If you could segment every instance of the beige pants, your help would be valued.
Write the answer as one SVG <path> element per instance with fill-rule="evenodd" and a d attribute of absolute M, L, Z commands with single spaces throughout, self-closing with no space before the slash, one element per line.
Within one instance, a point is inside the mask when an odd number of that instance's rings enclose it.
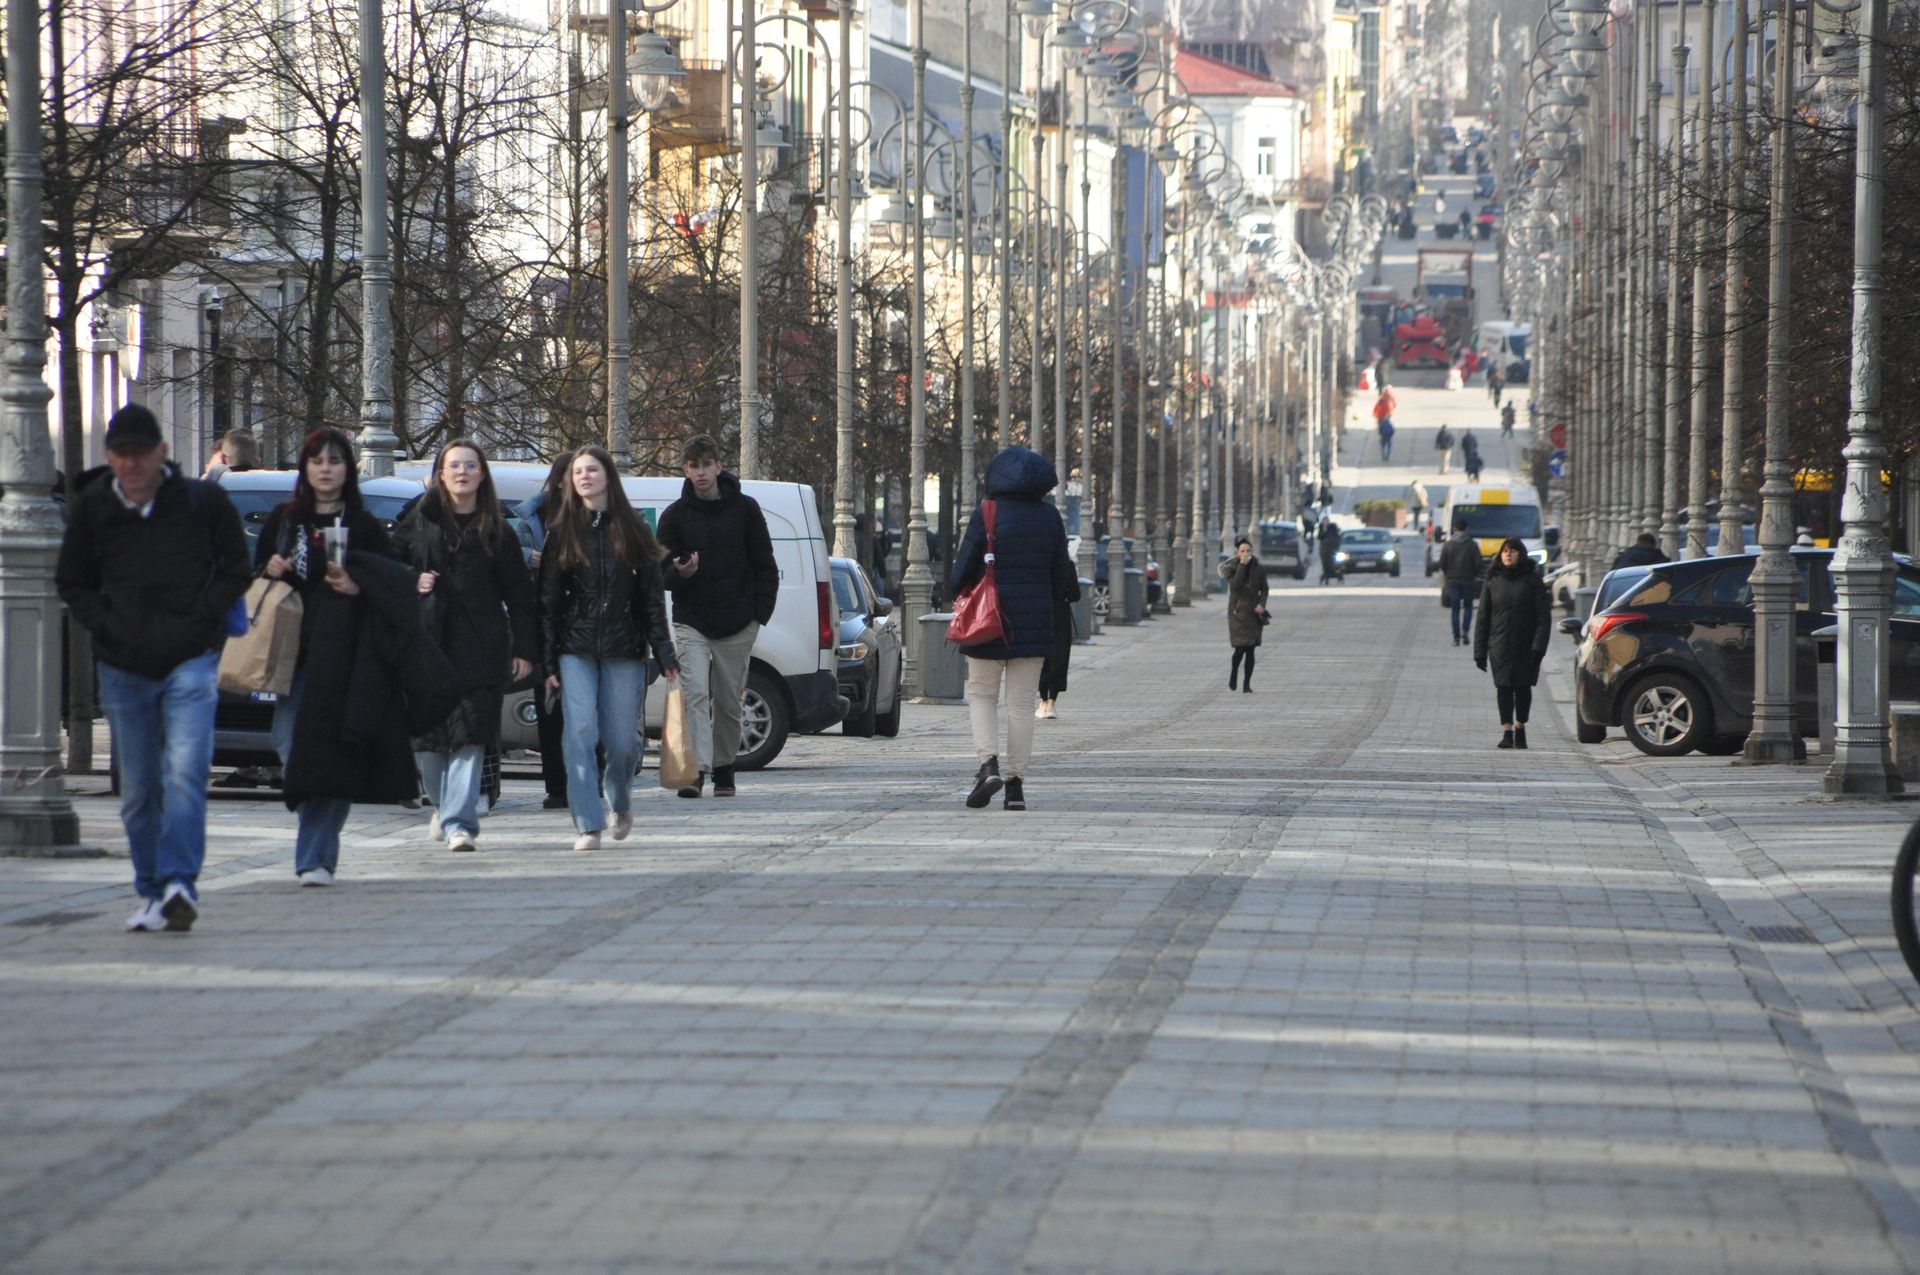
<path fill-rule="evenodd" d="M 976 756 L 982 761 L 998 755 L 1002 777 L 1025 779 L 1031 756 L 1035 719 L 1033 714 L 1044 658 L 1030 657 L 1003 661 L 968 657 L 967 695 Z M 1008 722 L 1006 748 L 1003 753 L 998 746 L 998 705 L 1002 691 L 1003 673 Z"/>
<path fill-rule="evenodd" d="M 760 625 L 753 622 L 736 634 L 720 639 L 709 638 L 687 625 L 674 625 L 674 639 L 688 718 L 700 769 L 710 774 L 716 766 L 733 766 L 740 746 L 743 695 L 746 686 L 750 656 Z"/>

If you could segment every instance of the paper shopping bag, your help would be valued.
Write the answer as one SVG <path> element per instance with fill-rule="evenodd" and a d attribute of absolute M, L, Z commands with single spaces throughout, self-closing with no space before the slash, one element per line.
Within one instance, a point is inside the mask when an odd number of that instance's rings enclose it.
<path fill-rule="evenodd" d="M 217 681 L 220 691 L 238 694 L 269 693 L 278 696 L 290 693 L 298 656 L 304 607 L 302 599 L 289 583 L 261 577 L 251 584 L 244 600 L 249 623 L 246 633 L 228 639 L 219 661 Z"/>
<path fill-rule="evenodd" d="M 686 699 L 683 691 L 676 687 L 668 690 L 666 696 L 659 773 L 662 788 L 675 789 L 694 784 L 699 778 L 699 765 L 687 716 Z"/>

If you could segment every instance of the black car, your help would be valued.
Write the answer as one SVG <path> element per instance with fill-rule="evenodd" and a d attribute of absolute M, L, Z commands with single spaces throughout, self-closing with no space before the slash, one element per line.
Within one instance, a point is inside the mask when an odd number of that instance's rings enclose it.
<path fill-rule="evenodd" d="M 1096 541 L 1095 584 L 1091 602 L 1094 613 L 1104 618 L 1110 614 L 1111 600 L 1108 579 L 1108 550 L 1111 536 L 1102 536 Z M 1138 566 L 1143 570 L 1146 604 L 1150 607 L 1160 602 L 1162 591 L 1158 562 L 1148 557 L 1143 566 L 1135 556 L 1135 543 L 1132 537 L 1124 537 L 1122 543 L 1122 569 Z"/>
<path fill-rule="evenodd" d="M 1383 528 L 1362 527 L 1342 533 L 1340 551 L 1346 554 L 1345 570 L 1357 572 L 1385 572 L 1396 578 L 1402 573 L 1397 541 L 1391 532 Z"/>
<path fill-rule="evenodd" d="M 1299 527 L 1295 522 L 1284 520 L 1262 521 L 1258 526 L 1258 543 L 1257 556 L 1270 574 L 1284 573 L 1291 574 L 1295 580 L 1304 580 L 1307 575 L 1307 563 Z"/>
<path fill-rule="evenodd" d="M 837 690 L 851 706 L 841 725 L 844 734 L 862 737 L 897 735 L 901 722 L 903 655 L 898 625 L 892 617 L 893 601 L 877 596 L 864 570 L 851 558 L 833 557 L 828 560 L 840 619 L 837 646 Z"/>
<path fill-rule="evenodd" d="M 1752 554 L 1656 564 L 1614 604 L 1587 621 L 1576 668 L 1577 733 L 1582 743 L 1599 743 L 1609 726 L 1622 726 L 1632 744 L 1651 756 L 1676 756 L 1693 750 L 1726 756 L 1738 751 L 1750 730 L 1755 666 L 1753 597 L 1749 577 L 1758 558 Z M 1836 624 L 1828 549 L 1806 549 L 1791 554 L 1799 579 L 1795 612 L 1795 719 L 1803 737 L 1819 733 L 1814 631 Z M 1896 555 L 1890 646 L 1890 692 L 1895 700 L 1920 699 L 1920 565 Z"/>

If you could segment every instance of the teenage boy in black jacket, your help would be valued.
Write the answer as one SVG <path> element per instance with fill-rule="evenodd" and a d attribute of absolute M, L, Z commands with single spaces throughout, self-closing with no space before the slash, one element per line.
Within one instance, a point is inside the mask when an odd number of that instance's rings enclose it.
<path fill-rule="evenodd" d="M 252 574 L 242 527 L 231 501 L 217 485 L 187 479 L 170 465 L 157 420 L 144 406 L 127 405 L 112 415 L 104 438 L 109 468 L 82 486 L 70 512 L 56 571 L 56 588 L 72 614 L 94 637 L 101 700 L 112 730 L 121 780 L 122 812 L 142 907 L 128 922 L 129 931 L 189 930 L 198 914 L 197 878 L 205 853 L 206 790 L 212 759 L 217 667 L 227 612 L 248 587 Z"/>
<path fill-rule="evenodd" d="M 710 773 L 716 797 L 735 795 L 734 764 L 740 745 L 742 702 L 751 652 L 760 627 L 770 620 L 777 600 L 779 576 L 764 515 L 756 501 L 742 492 L 738 477 L 721 468 L 716 439 L 702 433 L 689 439 L 683 448 L 684 494 L 661 514 L 656 534 L 669 555 L 663 579 L 673 598 L 673 635 L 700 772 L 694 783 L 677 790 L 680 797 L 698 798 Z"/>

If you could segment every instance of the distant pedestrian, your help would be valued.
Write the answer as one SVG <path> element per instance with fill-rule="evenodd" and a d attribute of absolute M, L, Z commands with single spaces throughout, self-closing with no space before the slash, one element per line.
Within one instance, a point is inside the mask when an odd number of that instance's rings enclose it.
<path fill-rule="evenodd" d="M 1052 647 L 1043 664 L 1037 691 L 1036 720 L 1053 720 L 1057 718 L 1057 699 L 1067 688 L 1072 648 L 1074 640 L 1074 626 L 1071 606 L 1063 601 L 1056 601 L 1053 608 L 1053 640 Z"/>
<path fill-rule="evenodd" d="M 1427 519 L 1427 485 L 1416 478 L 1407 485 L 1407 521 L 1413 524 L 1413 528 L 1416 532 Z"/>
<path fill-rule="evenodd" d="M 1336 580 L 1344 581 L 1344 573 L 1340 560 L 1340 548 L 1342 541 L 1342 534 L 1337 524 L 1332 521 L 1331 513 L 1326 513 L 1317 529 L 1316 536 L 1322 568 L 1320 582 L 1324 585 Z"/>
<path fill-rule="evenodd" d="M 567 809 L 567 766 L 564 754 L 564 715 L 561 697 L 544 692 L 544 682 L 555 670 L 543 669 L 535 694 L 534 704 L 544 792 L 543 810 Z M 574 452 L 567 450 L 556 455 L 541 489 L 515 507 L 521 525 L 526 528 L 531 541 L 525 557 L 530 572 L 537 574 L 541 566 L 547 534 L 559 510 L 569 480 Z"/>
<path fill-rule="evenodd" d="M 248 429 L 237 428 L 227 431 L 211 455 L 202 475 L 207 481 L 216 481 L 226 472 L 247 472 L 259 467 L 259 451 L 257 439 Z"/>
<path fill-rule="evenodd" d="M 1665 563 L 1670 559 L 1660 548 L 1656 537 L 1653 533 L 1641 532 L 1634 543 L 1620 552 L 1613 561 L 1612 568 L 1616 570 L 1627 567 Z"/>
<path fill-rule="evenodd" d="M 1511 401 L 1501 407 L 1501 434 L 1503 439 L 1511 439 L 1514 432 L 1517 414 L 1515 406 Z"/>
<path fill-rule="evenodd" d="M 1440 557 L 1444 583 L 1450 608 L 1453 643 L 1457 647 L 1469 641 L 1472 630 L 1474 606 L 1481 590 L 1484 562 L 1477 540 L 1468 533 L 1465 517 L 1456 517 L 1452 536 L 1443 545 Z"/>
<path fill-rule="evenodd" d="M 1474 656 L 1477 668 L 1492 674 L 1503 731 L 1497 747 L 1527 749 L 1526 731 L 1533 687 L 1537 682 L 1540 664 L 1548 646 L 1553 615 L 1549 591 L 1521 539 L 1512 536 L 1503 542 L 1496 561 L 1490 569 L 1474 631 Z"/>
<path fill-rule="evenodd" d="M 1470 482 L 1479 482 L 1483 469 L 1483 462 L 1478 443 L 1471 430 L 1466 431 L 1461 438 L 1461 446 L 1464 470 Z"/>
<path fill-rule="evenodd" d="M 1505 384 L 1505 377 L 1496 362 L 1490 362 L 1487 373 L 1486 381 L 1492 403 L 1496 408 L 1500 407 Z"/>
<path fill-rule="evenodd" d="M 1395 427 L 1390 417 L 1384 417 L 1379 420 L 1378 431 L 1382 463 L 1390 463 Z"/>
<path fill-rule="evenodd" d="M 435 811 L 429 830 L 455 851 L 475 851 L 486 749 L 498 744 L 501 709 L 507 682 L 528 679 L 539 650 L 533 585 L 514 534 L 507 525 L 483 451 L 469 439 L 445 442 L 435 460 L 428 492 L 395 530 L 397 555 L 417 571 L 417 589 L 424 599 L 424 622 L 450 662 L 461 699 L 445 720 L 414 739 L 415 759 Z"/>
<path fill-rule="evenodd" d="M 736 795 L 735 767 L 741 738 L 743 705 L 751 654 L 762 626 L 772 619 L 781 580 L 764 514 L 754 498 L 745 494 L 737 477 L 721 466 L 718 442 L 709 434 L 696 434 L 682 448 L 683 494 L 660 515 L 658 538 L 672 560 L 664 569 L 665 586 L 674 597 L 673 644 L 680 667 L 687 715 L 700 770 L 693 783 L 677 790 L 680 797 L 698 799 L 710 775 L 715 798 Z"/>
<path fill-rule="evenodd" d="M 1059 512 L 1042 499 L 1059 482 L 1052 464 L 1040 454 L 1016 445 L 1002 450 L 986 467 L 985 500 L 994 507 L 995 577 L 1006 634 L 1001 639 L 962 648 L 968 662 L 967 694 L 974 751 L 980 763 L 965 804 L 983 809 L 1005 784 L 1004 809 L 1025 810 L 1024 784 L 1031 758 L 1035 701 L 1045 659 L 1054 650 L 1056 605 L 1079 599 L 1078 575 L 1067 553 L 1067 536 Z M 976 506 L 952 562 L 948 584 L 956 595 L 983 576 L 987 551 L 985 514 Z M 1004 693 L 1007 707 L 1005 773 L 1001 765 L 998 704 Z"/>
<path fill-rule="evenodd" d="M 1262 631 L 1268 621 L 1267 603 L 1269 594 L 1267 577 L 1247 538 L 1241 537 L 1235 542 L 1235 557 L 1220 565 L 1220 573 L 1228 582 L 1228 633 L 1233 652 L 1227 688 L 1250 693 L 1257 648 L 1261 645 Z"/>
<path fill-rule="evenodd" d="M 574 453 L 568 483 L 549 529 L 539 579 L 543 666 L 548 670 L 542 691 L 563 697 L 569 804 L 576 830 L 573 850 L 596 851 L 610 818 L 613 840 L 625 840 L 632 827 L 632 782 L 639 765 L 648 657 L 657 660 L 670 683 L 678 678 L 678 666 L 668 628 L 659 542 L 628 501 L 611 454 L 591 445 Z"/>
<path fill-rule="evenodd" d="M 218 486 L 187 478 L 171 464 L 157 419 L 143 406 L 131 403 L 112 414 L 105 432 L 106 468 L 79 479 L 56 566 L 55 583 L 69 614 L 93 636 L 101 702 L 110 725 L 122 797 L 121 812 L 142 907 L 128 922 L 129 931 L 189 930 L 198 916 L 197 878 L 205 856 L 206 792 L 212 757 L 218 657 L 225 640 L 224 618 L 251 581 L 245 539 L 234 505 Z"/>
<path fill-rule="evenodd" d="M 301 446 L 292 498 L 268 512 L 256 542 L 256 561 L 263 575 L 289 583 L 303 598 L 300 649 L 290 692 L 274 705 L 272 736 L 282 765 L 284 801 L 298 816 L 293 867 L 302 886 L 330 887 L 339 873 L 340 835 L 354 802 L 390 804 L 418 797 L 406 714 L 394 711 L 396 700 L 437 695 L 439 705 L 451 709 L 451 687 L 424 687 L 403 650 L 385 636 L 417 632 L 421 603 L 413 575 L 396 557 L 384 523 L 364 508 L 350 439 L 340 430 L 323 427 L 312 431 Z M 343 562 L 330 560 L 326 537 L 338 529 L 347 535 Z"/>
<path fill-rule="evenodd" d="M 1452 453 L 1455 443 L 1455 436 L 1449 427 L 1443 424 L 1437 432 L 1434 441 L 1434 447 L 1439 456 L 1439 471 L 1442 475 L 1449 473 Z"/>

